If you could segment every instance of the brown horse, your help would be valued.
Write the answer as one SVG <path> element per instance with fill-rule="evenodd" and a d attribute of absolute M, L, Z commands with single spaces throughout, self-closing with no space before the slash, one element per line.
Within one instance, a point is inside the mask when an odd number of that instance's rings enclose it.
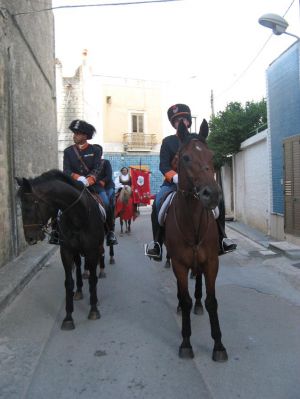
<path fill-rule="evenodd" d="M 212 359 L 216 361 L 224 361 L 228 359 L 226 350 L 222 343 L 217 310 L 217 301 L 215 295 L 215 283 L 219 267 L 218 254 L 219 249 L 218 242 L 218 229 L 212 211 L 218 204 L 221 196 L 221 191 L 214 178 L 213 159 L 213 153 L 207 148 L 206 139 L 208 132 L 208 123 L 203 119 L 199 134 L 190 134 L 181 120 L 177 133 L 181 143 L 178 153 L 178 174 L 179 180 L 177 193 L 169 209 L 165 226 L 165 243 L 172 262 L 172 267 L 177 280 L 179 307 L 182 313 L 182 334 L 183 340 L 179 349 L 179 357 L 194 358 L 194 353 L 190 342 L 191 330 L 190 314 L 192 306 L 192 300 L 189 294 L 188 285 L 188 273 L 191 268 L 194 275 L 198 276 L 196 285 L 201 286 L 200 275 L 204 274 L 206 289 L 205 307 L 209 315 L 211 330 L 211 335 L 214 341 Z M 196 308 L 201 308 L 201 298 L 196 294 L 195 313 L 198 313 Z"/>
<path fill-rule="evenodd" d="M 123 225 L 125 221 L 125 233 L 130 234 L 131 232 L 131 222 L 134 216 L 134 207 L 131 186 L 125 185 L 119 192 L 116 197 L 115 216 L 120 218 L 120 224 L 121 230 L 120 235 L 123 235 Z"/>

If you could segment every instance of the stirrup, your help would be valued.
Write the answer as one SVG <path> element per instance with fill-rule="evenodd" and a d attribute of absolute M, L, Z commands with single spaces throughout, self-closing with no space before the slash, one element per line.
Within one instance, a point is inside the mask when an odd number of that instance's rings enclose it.
<path fill-rule="evenodd" d="M 150 243 L 146 244 L 144 244 L 144 255 L 147 256 L 151 259 L 160 260 L 162 260 L 162 247 L 159 242 L 155 241 L 151 241 Z M 156 245 L 159 249 L 159 254 L 149 254 L 149 250 L 154 249 Z M 149 247 L 153 247 L 154 248 L 149 248 Z"/>
<path fill-rule="evenodd" d="M 237 249 L 237 244 L 233 243 L 230 239 L 224 238 L 223 239 L 221 245 L 220 251 L 220 255 L 226 254 L 232 252 Z M 225 240 L 227 240 L 227 244 L 226 242 Z"/>

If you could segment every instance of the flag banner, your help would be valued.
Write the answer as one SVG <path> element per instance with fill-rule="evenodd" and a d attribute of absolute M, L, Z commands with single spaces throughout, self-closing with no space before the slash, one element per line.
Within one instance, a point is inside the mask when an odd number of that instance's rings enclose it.
<path fill-rule="evenodd" d="M 150 174 L 151 172 L 145 170 L 133 168 L 130 168 L 131 180 L 132 180 L 133 200 L 134 204 L 143 204 L 147 205 L 150 204 L 151 195 L 150 184 Z"/>

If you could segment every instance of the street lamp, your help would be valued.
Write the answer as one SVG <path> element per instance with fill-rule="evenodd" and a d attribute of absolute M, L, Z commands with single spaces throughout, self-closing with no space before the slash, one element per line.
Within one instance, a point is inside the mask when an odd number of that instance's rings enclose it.
<path fill-rule="evenodd" d="M 282 17 L 276 14 L 269 13 L 261 16 L 258 21 L 262 26 L 272 29 L 272 30 L 275 35 L 279 35 L 284 34 L 294 37 L 298 40 L 300 39 L 297 35 L 287 32 L 286 31 L 286 30 L 288 26 L 288 22 Z"/>

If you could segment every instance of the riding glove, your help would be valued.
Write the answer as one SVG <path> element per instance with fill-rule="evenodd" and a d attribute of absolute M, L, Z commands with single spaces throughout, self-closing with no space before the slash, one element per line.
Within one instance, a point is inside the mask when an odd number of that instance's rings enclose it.
<path fill-rule="evenodd" d="M 173 183 L 178 184 L 178 174 L 175 174 L 172 179 Z"/>
<path fill-rule="evenodd" d="M 84 185 L 88 187 L 89 185 L 89 183 L 86 177 L 85 176 L 81 176 L 77 178 L 77 181 L 79 181 L 84 184 Z"/>

